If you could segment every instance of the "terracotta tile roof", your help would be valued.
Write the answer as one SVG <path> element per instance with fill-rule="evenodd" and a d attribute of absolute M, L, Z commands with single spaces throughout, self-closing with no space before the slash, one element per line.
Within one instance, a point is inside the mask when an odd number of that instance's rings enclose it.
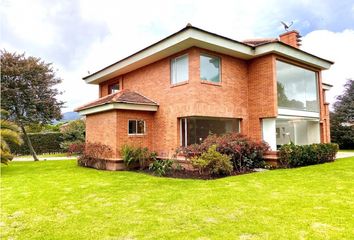
<path fill-rule="evenodd" d="M 79 107 L 75 109 L 75 111 L 79 111 L 90 108 L 106 104 L 113 103 L 127 103 L 145 105 L 153 105 L 157 106 L 159 105 L 155 102 L 136 92 L 125 89 L 115 93 L 113 93 L 104 97 L 98 99 L 94 101 Z"/>
<path fill-rule="evenodd" d="M 242 42 L 251 46 L 257 46 L 268 43 L 273 42 L 279 42 L 279 40 L 275 38 L 261 38 L 259 39 L 250 39 L 242 41 Z"/>

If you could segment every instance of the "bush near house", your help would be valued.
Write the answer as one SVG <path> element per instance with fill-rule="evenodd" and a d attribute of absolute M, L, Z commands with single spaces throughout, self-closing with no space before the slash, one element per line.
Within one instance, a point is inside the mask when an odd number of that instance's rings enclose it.
<path fill-rule="evenodd" d="M 227 155 L 231 157 L 231 161 L 235 172 L 243 172 L 248 171 L 254 168 L 264 167 L 265 163 L 263 159 L 263 153 L 269 150 L 269 146 L 264 142 L 255 141 L 250 139 L 244 135 L 237 133 L 230 133 L 221 136 L 213 135 L 208 136 L 201 144 L 195 144 L 185 147 L 180 148 L 177 150 L 177 154 L 181 153 L 188 158 L 199 157 L 211 147 L 216 144 L 216 151 L 222 154 Z"/>
<path fill-rule="evenodd" d="M 78 165 L 84 167 L 90 167 L 102 170 L 106 170 L 106 158 L 112 154 L 112 149 L 108 146 L 103 144 L 97 143 L 87 143 L 84 151 L 83 154 L 78 157 Z"/>
<path fill-rule="evenodd" d="M 152 160 L 156 160 L 156 158 L 157 154 L 155 152 L 151 152 L 145 147 L 137 147 L 129 145 L 123 145 L 121 150 L 121 154 L 125 165 L 128 169 L 136 168 L 138 167 L 141 169 L 145 169 L 148 165 L 148 161 L 152 159 Z"/>
<path fill-rule="evenodd" d="M 213 145 L 207 150 L 208 151 L 203 153 L 198 157 L 193 157 L 191 160 L 193 167 L 197 168 L 202 175 L 206 170 L 210 175 L 215 176 L 226 176 L 231 175 L 233 170 L 233 166 L 231 161 L 231 157 L 227 155 L 219 153 L 216 149 L 217 145 Z"/>
<path fill-rule="evenodd" d="M 62 133 L 56 132 L 48 132 L 46 133 L 28 133 L 28 135 L 32 143 L 33 147 L 37 154 L 62 152 L 64 151 L 60 146 L 63 140 L 63 136 Z M 27 155 L 31 154 L 27 144 L 18 145 L 14 144 L 10 144 L 10 148 L 13 153 L 17 155 Z"/>
<path fill-rule="evenodd" d="M 311 165 L 334 161 L 337 152 L 339 148 L 337 144 L 329 143 L 322 144 L 300 145 L 296 145 L 291 143 L 282 146 L 279 151 L 280 161 L 281 166 L 284 167 L 290 168 Z"/>

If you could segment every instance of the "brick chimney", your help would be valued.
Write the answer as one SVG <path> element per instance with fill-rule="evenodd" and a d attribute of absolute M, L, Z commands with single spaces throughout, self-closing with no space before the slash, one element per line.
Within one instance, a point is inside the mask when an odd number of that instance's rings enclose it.
<path fill-rule="evenodd" d="M 301 46 L 301 36 L 298 31 L 294 30 L 287 32 L 280 35 L 279 34 L 280 41 L 291 46 L 298 48 Z"/>

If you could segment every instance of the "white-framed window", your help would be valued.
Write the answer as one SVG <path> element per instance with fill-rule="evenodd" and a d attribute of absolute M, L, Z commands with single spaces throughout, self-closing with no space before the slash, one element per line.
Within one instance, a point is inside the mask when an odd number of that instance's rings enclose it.
<path fill-rule="evenodd" d="M 219 83 L 221 82 L 220 71 L 220 58 L 215 56 L 213 56 L 206 54 L 201 54 L 200 57 L 200 79 L 204 81 L 208 81 L 214 83 Z"/>
<path fill-rule="evenodd" d="M 189 65 L 188 54 L 186 54 L 175 58 L 171 60 L 171 84 L 176 84 L 190 80 L 189 79 Z"/>
<path fill-rule="evenodd" d="M 146 132 L 146 124 L 144 120 L 128 120 L 128 134 L 131 135 L 144 135 Z"/>

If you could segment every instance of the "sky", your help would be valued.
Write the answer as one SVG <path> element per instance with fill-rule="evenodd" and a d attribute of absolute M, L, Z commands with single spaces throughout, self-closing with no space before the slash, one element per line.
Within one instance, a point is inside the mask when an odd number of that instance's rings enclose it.
<path fill-rule="evenodd" d="M 24 53 L 28 56 L 35 56 L 52 63 L 58 77 L 62 78 L 62 83 L 57 87 L 64 93 L 58 98 L 66 102 L 63 112 L 67 112 L 87 102 L 98 98 L 98 85 L 88 85 L 81 78 L 119 60 L 181 29 L 189 22 L 194 26 L 237 40 L 268 37 L 276 37 L 285 31 L 279 21 L 293 22 L 292 29 L 299 30 L 302 36 L 302 49 L 323 58 L 335 61 L 331 69 L 323 72 L 323 81 L 335 85 L 327 95 L 327 100 L 331 103 L 335 102 L 335 97 L 343 93 L 343 86 L 348 78 L 354 78 L 354 0 L 287 0 L 270 0 L 266 1 L 230 0 L 211 1 L 203 0 L 162 0 L 136 1 L 102 0 L 98 1 L 82 0 L 1 0 L 0 11 L 1 26 L 0 31 L 0 48 L 13 52 Z"/>

